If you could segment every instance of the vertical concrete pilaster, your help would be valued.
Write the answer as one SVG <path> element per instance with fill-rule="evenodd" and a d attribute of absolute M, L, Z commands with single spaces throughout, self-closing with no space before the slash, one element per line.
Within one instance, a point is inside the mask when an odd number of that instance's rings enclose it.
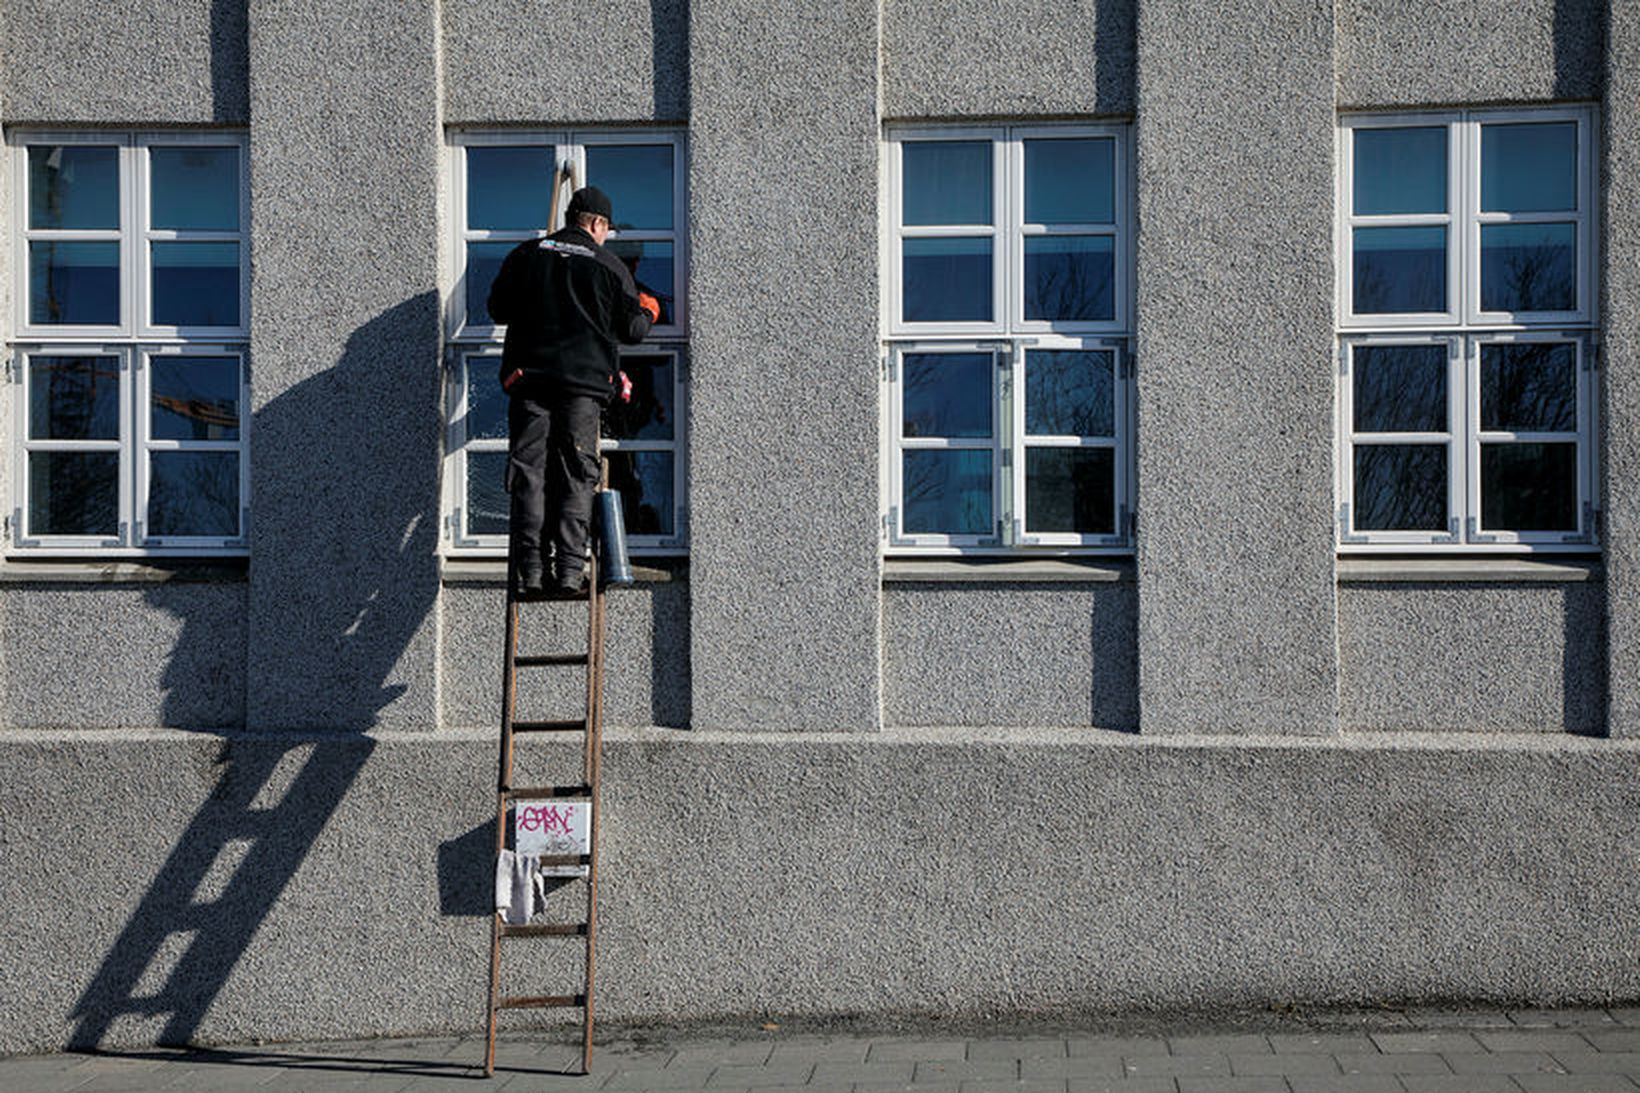
<path fill-rule="evenodd" d="M 1206 6 L 1182 0 L 1144 0 L 1139 4 L 1137 42 L 1139 665 L 1141 732 L 1316 733 L 1335 731 L 1337 701 L 1337 620 L 1332 529 L 1332 250 L 1334 109 L 1333 6 L 1330 0 L 1237 0 Z"/>
<path fill-rule="evenodd" d="M 1603 466 L 1605 482 L 1605 531 L 1608 673 L 1608 731 L 1611 736 L 1640 737 L 1640 266 L 1634 258 L 1640 245 L 1640 6 L 1614 2 L 1608 5 L 1602 184 L 1604 298 L 1602 302 Z"/>
<path fill-rule="evenodd" d="M 432 728 L 435 716 L 439 416 L 438 189 L 438 6 L 435 0 L 329 0 L 249 0 L 252 299 L 251 547 L 246 723 L 255 728 Z"/>
<path fill-rule="evenodd" d="M 750 0 L 696 0 L 690 7 L 691 207 L 692 264 L 690 473 L 692 722 L 697 728 L 875 729 L 880 723 L 878 489 L 878 52 L 880 9 L 875 0 L 849 0 L 797 9 Z"/>

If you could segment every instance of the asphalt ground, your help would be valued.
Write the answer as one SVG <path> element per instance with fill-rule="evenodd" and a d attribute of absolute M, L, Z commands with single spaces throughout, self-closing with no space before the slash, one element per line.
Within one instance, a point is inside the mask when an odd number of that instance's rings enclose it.
<path fill-rule="evenodd" d="M 1114 1017 L 1067 1023 L 965 1024 L 933 1021 L 822 1026 L 770 1022 L 739 1025 L 599 1028 L 591 1072 L 582 1076 L 578 1027 L 502 1033 L 493 1078 L 484 1075 L 482 1034 L 352 1041 L 0 1056 L 0 1091 L 7 1093 L 94 1093 L 141 1090 L 258 1091 L 337 1090 L 352 1093 L 420 1093 L 437 1090 L 567 1091 L 753 1093 L 1591 1093 L 1640 1091 L 1640 1006 L 1542 1010 L 1459 1008 L 1302 1013 L 1274 1011 L 1236 1016 Z"/>

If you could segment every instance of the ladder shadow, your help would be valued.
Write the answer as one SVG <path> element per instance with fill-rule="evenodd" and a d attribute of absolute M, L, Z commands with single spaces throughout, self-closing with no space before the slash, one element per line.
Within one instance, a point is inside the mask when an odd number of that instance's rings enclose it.
<path fill-rule="evenodd" d="M 77 1023 L 67 1045 L 74 1050 L 97 1050 L 119 1017 L 168 1018 L 154 1040 L 160 1044 L 188 1044 L 235 967 L 373 752 L 376 742 L 360 734 L 338 734 L 330 740 L 260 741 L 240 736 L 223 740 L 217 761 L 222 770 L 211 796 L 190 821 L 70 1015 Z"/>
<path fill-rule="evenodd" d="M 273 458 L 265 478 L 254 481 L 264 512 L 292 512 L 309 499 L 344 490 L 348 503 L 327 510 L 327 519 L 269 531 L 268 587 L 248 586 L 233 608 L 252 618 L 242 626 L 222 623 L 223 603 L 236 589 L 182 608 L 182 626 L 161 679 L 163 726 L 209 733 L 216 746 L 209 794 L 183 828 L 70 1013 L 69 1049 L 97 1052 L 105 1042 L 189 1045 L 378 748 L 370 730 L 404 724 L 418 716 L 401 662 L 437 602 L 437 461 L 390 479 L 356 475 L 351 464 Z M 396 402 L 381 399 L 382 376 L 410 376 L 405 362 L 437 358 L 438 294 L 426 291 L 396 303 L 353 330 L 335 363 L 306 377 L 255 411 L 249 435 L 253 452 L 283 452 L 306 436 L 346 434 L 344 423 L 368 420 L 382 437 L 424 436 L 436 449 L 438 368 L 423 368 L 420 389 L 401 377 Z M 236 725 L 201 725 L 198 695 L 214 688 L 237 693 Z M 281 560 L 324 552 L 330 565 L 305 582 L 280 572 Z M 246 672 L 221 651 L 234 638 L 258 671 Z M 150 605 L 177 612 L 179 599 L 155 592 Z M 250 644 L 258 628 L 280 635 L 267 649 Z M 136 1035 L 114 1026 L 120 1020 L 146 1023 Z M 235 1009 L 253 1011 L 256 999 L 235 999 Z M 252 1026 L 269 1037 L 265 1019 Z M 325 992 L 323 982 L 302 985 Z"/>

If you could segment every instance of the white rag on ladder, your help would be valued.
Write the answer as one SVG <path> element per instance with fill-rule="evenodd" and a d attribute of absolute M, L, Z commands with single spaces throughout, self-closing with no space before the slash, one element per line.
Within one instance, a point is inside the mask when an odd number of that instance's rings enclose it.
<path fill-rule="evenodd" d="M 537 855 L 517 854 L 513 851 L 503 849 L 498 857 L 495 879 L 495 904 L 505 923 L 512 925 L 527 924 L 545 897 L 544 882 L 538 871 L 539 859 Z"/>

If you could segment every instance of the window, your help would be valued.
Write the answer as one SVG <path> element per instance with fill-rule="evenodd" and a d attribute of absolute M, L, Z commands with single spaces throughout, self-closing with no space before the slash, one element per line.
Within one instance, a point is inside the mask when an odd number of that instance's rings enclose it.
<path fill-rule="evenodd" d="M 674 133 L 625 132 L 459 133 L 453 137 L 457 280 L 449 306 L 450 361 L 447 398 L 450 409 L 445 480 L 445 543 L 461 554 L 505 554 L 510 505 L 503 486 L 507 447 L 506 400 L 496 379 L 505 329 L 491 324 L 485 307 L 489 288 L 507 253 L 520 242 L 562 225 L 562 211 L 575 187 L 594 184 L 609 194 L 616 219 L 607 245 L 662 304 L 662 316 L 643 345 L 622 348 L 622 367 L 634 385 L 630 403 L 613 402 L 605 413 L 603 449 L 609 460 L 611 485 L 621 491 L 629 546 L 635 554 L 678 553 L 686 542 L 685 470 L 682 426 L 687 366 L 682 139 Z"/>
<path fill-rule="evenodd" d="M 1595 543 L 1598 516 L 1594 466 L 1596 347 L 1593 112 L 1587 107 L 1347 117 L 1341 125 L 1339 255 L 1339 539 L 1342 550 L 1585 550 Z"/>
<path fill-rule="evenodd" d="M 15 549 L 65 555 L 244 553 L 249 513 L 246 445 L 248 294 L 244 139 L 223 133 L 22 133 L 13 138 L 18 307 L 9 371 L 15 395 L 19 457 L 13 487 L 12 545 Z"/>
<path fill-rule="evenodd" d="M 1109 126 L 908 129 L 892 132 L 888 139 L 889 207 L 885 454 L 885 534 L 890 550 L 906 553 L 980 553 L 1024 550 L 1107 552 L 1131 549 L 1132 475 L 1131 242 L 1126 128 Z"/>

